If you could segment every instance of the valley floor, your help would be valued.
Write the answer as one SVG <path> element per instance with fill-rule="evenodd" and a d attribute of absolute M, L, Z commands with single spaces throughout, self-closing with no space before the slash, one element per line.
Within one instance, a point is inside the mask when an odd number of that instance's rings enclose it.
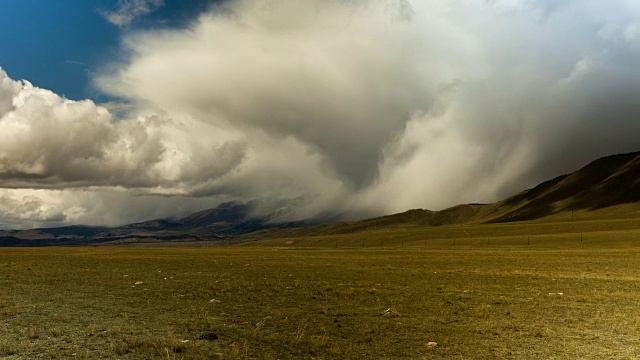
<path fill-rule="evenodd" d="M 67 248 L 3 248 L 0 254 L 0 356 L 9 359 L 57 358 L 116 359 L 174 358 L 179 359 L 362 359 L 431 359 L 450 358 L 473 359 L 531 359 L 546 358 L 569 359 L 640 358 L 640 312 L 640 232 L 625 229 L 626 238 L 612 232 L 610 245 L 602 233 L 597 241 L 581 243 L 574 233 L 560 246 L 531 245 L 500 243 L 498 238 L 490 238 L 488 246 L 478 239 L 457 245 L 416 242 L 389 248 L 366 248 L 334 249 L 304 248 L 299 240 L 288 247 L 138 248 L 73 247 Z"/>

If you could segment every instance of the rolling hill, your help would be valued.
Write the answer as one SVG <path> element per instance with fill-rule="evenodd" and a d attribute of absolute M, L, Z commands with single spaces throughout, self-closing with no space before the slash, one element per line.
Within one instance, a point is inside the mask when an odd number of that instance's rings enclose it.
<path fill-rule="evenodd" d="M 570 174 L 557 177 L 501 201 L 490 204 L 463 204 L 439 211 L 416 209 L 400 213 L 358 221 L 342 222 L 332 222 L 330 218 L 296 222 L 281 222 L 282 214 L 274 213 L 258 217 L 252 215 L 254 208 L 252 203 L 244 204 L 233 202 L 222 204 L 215 208 L 201 211 L 179 219 L 160 219 L 113 228 L 80 226 L 71 226 L 51 229 L 13 230 L 0 231 L 0 246 L 84 245 L 89 244 L 121 244 L 141 242 L 246 241 L 291 237 L 349 234 L 380 229 L 427 227 L 462 224 L 503 223 L 522 221 L 552 221 L 576 214 L 583 217 L 608 215 L 613 217 L 636 212 L 640 215 L 640 151 L 601 158 Z"/>
<path fill-rule="evenodd" d="M 243 235 L 242 238 L 248 240 L 258 240 L 281 237 L 297 237 L 348 234 L 385 228 L 422 227 L 463 224 L 500 223 L 523 221 L 550 221 L 576 214 L 584 218 L 601 216 L 606 212 L 611 212 L 613 216 L 620 216 L 624 213 L 638 212 L 640 217 L 640 152 L 608 156 L 601 158 L 570 174 L 557 177 L 501 201 L 490 204 L 469 204 L 459 205 L 440 211 L 416 209 L 396 214 L 354 222 L 347 222 L 292 229 L 267 229 Z"/>

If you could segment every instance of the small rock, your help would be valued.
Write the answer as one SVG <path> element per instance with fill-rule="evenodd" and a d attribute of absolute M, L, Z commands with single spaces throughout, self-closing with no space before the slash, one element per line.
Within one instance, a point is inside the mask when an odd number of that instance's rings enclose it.
<path fill-rule="evenodd" d="M 134 283 L 136 284 L 134 285 L 140 285 L 144 283 L 142 281 L 138 281 Z"/>
<path fill-rule="evenodd" d="M 220 303 L 221 301 L 216 299 L 212 299 L 208 302 L 211 303 Z"/>
<path fill-rule="evenodd" d="M 436 342 L 431 341 L 427 343 L 428 348 L 429 347 L 433 347 L 437 346 L 437 342 Z"/>
<path fill-rule="evenodd" d="M 398 317 L 402 316 L 396 311 L 390 308 L 388 308 L 388 309 L 382 312 L 381 315 L 382 316 L 392 316 Z"/>

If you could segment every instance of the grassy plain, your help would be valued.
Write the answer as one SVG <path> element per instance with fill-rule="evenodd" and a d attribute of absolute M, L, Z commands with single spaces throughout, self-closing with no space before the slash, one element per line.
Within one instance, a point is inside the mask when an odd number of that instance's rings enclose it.
<path fill-rule="evenodd" d="M 10 359 L 56 358 L 115 359 L 312 359 L 499 359 L 608 359 L 640 358 L 640 220 L 630 219 L 558 219 L 552 222 L 457 226 L 420 229 L 373 230 L 362 234 L 272 240 L 230 247 L 156 248 L 105 247 L 0 248 L 0 357 Z"/>

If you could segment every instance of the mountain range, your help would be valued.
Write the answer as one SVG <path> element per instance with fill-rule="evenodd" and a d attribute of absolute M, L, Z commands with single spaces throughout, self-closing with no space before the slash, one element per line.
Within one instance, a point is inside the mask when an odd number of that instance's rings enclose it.
<path fill-rule="evenodd" d="M 73 226 L 25 230 L 0 230 L 0 246 L 37 246 L 107 244 L 204 242 L 218 244 L 286 237 L 313 236 L 354 233 L 376 229 L 400 227 L 423 227 L 477 223 L 500 223 L 522 221 L 550 221 L 568 216 L 606 213 L 613 217 L 640 211 L 640 152 L 603 157 L 570 174 L 559 176 L 501 201 L 489 204 L 463 204 L 439 211 L 416 209 L 401 213 L 357 221 L 337 222 L 335 217 L 326 217 L 294 222 L 281 222 L 282 215 L 277 212 L 262 216 L 254 216 L 255 203 L 223 203 L 215 208 L 201 211 L 179 219 L 159 219 L 112 228 L 87 226 Z"/>

